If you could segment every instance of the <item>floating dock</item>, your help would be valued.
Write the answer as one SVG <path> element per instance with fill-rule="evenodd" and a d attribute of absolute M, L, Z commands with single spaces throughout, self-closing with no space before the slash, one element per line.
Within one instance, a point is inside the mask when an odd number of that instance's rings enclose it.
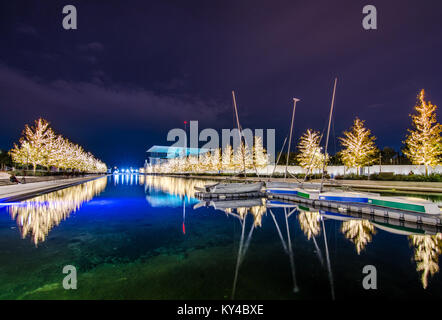
<path fill-rule="evenodd" d="M 349 199 L 346 201 L 339 201 L 333 197 L 332 193 L 324 193 L 324 196 L 319 196 L 319 192 L 316 197 L 311 197 L 310 194 L 299 192 L 299 190 L 295 192 L 289 192 L 285 189 L 278 193 L 277 188 L 273 192 L 269 190 L 266 192 L 261 191 L 255 192 L 224 193 L 202 192 L 196 192 L 195 194 L 198 199 L 205 200 L 228 200 L 258 198 L 264 198 L 287 201 L 293 202 L 297 204 L 302 204 L 324 210 L 330 209 L 335 210 L 341 213 L 350 214 L 355 214 L 360 216 L 365 215 L 371 217 L 381 217 L 385 221 L 390 219 L 399 221 L 433 226 L 442 227 L 442 213 L 435 213 L 415 212 L 420 210 L 411 211 L 406 209 L 407 204 L 389 207 L 383 204 L 385 201 L 372 201 L 377 197 L 364 201 L 352 201 Z M 407 205 L 414 208 L 419 206 L 416 205 Z M 396 202 L 401 201 L 396 198 Z M 423 204 L 418 207 L 423 207 Z"/>
<path fill-rule="evenodd" d="M 390 219 L 409 222 L 419 224 L 431 225 L 433 226 L 442 227 L 442 215 L 435 214 L 415 213 L 414 212 L 378 206 L 372 204 L 364 203 L 340 202 L 327 200 L 313 199 L 309 199 L 294 195 L 266 193 L 267 198 L 294 202 L 298 204 L 303 204 L 320 209 L 333 209 L 346 214 L 351 215 L 355 214 L 360 217 L 364 215 L 381 217 L 385 219 Z"/>

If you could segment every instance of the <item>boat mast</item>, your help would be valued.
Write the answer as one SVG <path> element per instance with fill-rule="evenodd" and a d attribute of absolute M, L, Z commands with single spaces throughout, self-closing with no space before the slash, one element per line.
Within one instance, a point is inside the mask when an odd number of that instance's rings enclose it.
<path fill-rule="evenodd" d="M 183 216 L 182 231 L 184 235 L 186 234 L 185 225 L 185 212 L 186 214 L 185 208 L 186 196 L 184 196 L 183 199 Z"/>
<path fill-rule="evenodd" d="M 239 120 L 237 108 L 235 94 L 235 93 L 232 89 L 232 94 L 234 107 L 235 111 L 237 125 L 239 136 L 239 148 L 241 148 L 242 144 L 242 137 Z M 244 145 L 243 164 L 244 175 L 246 178 L 246 174 L 245 157 L 245 145 Z"/>
<path fill-rule="evenodd" d="M 281 156 L 285 146 L 287 140 L 287 136 L 284 140 L 282 148 L 279 154 L 276 162 L 271 175 L 270 175 L 269 180 L 270 182 L 270 179 L 273 175 L 279 162 Z"/>
<path fill-rule="evenodd" d="M 333 111 L 335 96 L 336 87 L 337 83 L 337 78 L 335 78 L 331 105 L 329 117 L 328 127 L 326 139 L 325 151 L 323 165 L 322 170 L 321 183 L 320 188 L 320 192 L 322 192 L 323 188 L 324 172 L 326 163 L 326 159 L 328 148 L 329 135 L 330 131 L 331 122 Z"/>
<path fill-rule="evenodd" d="M 300 99 L 294 98 L 293 99 L 294 103 L 292 115 L 291 122 L 290 132 L 289 137 L 288 150 L 286 162 L 286 166 L 285 170 L 284 179 L 288 178 L 287 177 L 288 168 L 288 164 L 289 160 L 291 143 L 292 137 L 293 126 L 295 113 L 296 107 L 296 102 L 301 100 Z"/>

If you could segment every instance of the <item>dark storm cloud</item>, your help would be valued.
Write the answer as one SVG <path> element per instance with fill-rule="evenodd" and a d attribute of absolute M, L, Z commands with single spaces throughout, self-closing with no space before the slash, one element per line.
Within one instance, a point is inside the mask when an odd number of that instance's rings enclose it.
<path fill-rule="evenodd" d="M 99 118 L 103 121 L 111 121 L 116 122 L 123 120 L 134 126 L 160 127 L 164 125 L 169 126 L 180 122 L 184 119 L 201 117 L 210 122 L 215 121 L 218 115 L 226 111 L 227 106 L 205 101 L 197 97 L 183 96 L 169 96 L 157 94 L 151 91 L 135 87 L 128 87 L 120 85 L 105 86 L 92 82 L 75 82 L 59 80 L 49 82 L 33 77 L 31 77 L 0 64 L 0 86 L 2 87 L 1 100 L 4 107 L 3 114 L 9 117 L 15 114 L 27 113 L 34 108 L 34 114 L 42 114 L 62 122 L 80 121 L 85 118 Z"/>

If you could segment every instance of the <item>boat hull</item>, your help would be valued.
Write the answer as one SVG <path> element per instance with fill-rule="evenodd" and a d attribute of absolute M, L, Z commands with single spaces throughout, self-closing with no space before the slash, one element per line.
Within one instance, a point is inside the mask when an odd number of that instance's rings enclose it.
<path fill-rule="evenodd" d="M 238 183 L 222 184 L 218 184 L 210 186 L 206 186 L 206 191 L 207 193 L 218 194 L 234 194 L 247 193 L 260 192 L 264 184 L 261 182 L 257 182 L 259 183 Z"/>

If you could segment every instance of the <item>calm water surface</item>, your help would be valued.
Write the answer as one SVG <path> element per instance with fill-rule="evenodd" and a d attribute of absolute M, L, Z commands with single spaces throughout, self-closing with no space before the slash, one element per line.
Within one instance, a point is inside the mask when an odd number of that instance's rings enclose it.
<path fill-rule="evenodd" d="M 409 298 L 442 298 L 442 285 L 438 259 L 442 249 L 442 234 L 412 226 L 402 227 L 337 215 L 333 213 L 258 199 L 237 202 L 201 203 L 194 197 L 194 186 L 203 186 L 207 181 L 175 178 L 127 175 L 119 175 L 99 179 L 17 203 L 0 205 L 0 299 L 310 299 Z M 61 272 L 66 265 L 76 266 L 78 274 L 78 290 L 64 290 L 61 284 L 65 275 Z M 364 265 L 374 265 L 377 270 L 377 290 L 364 290 L 362 285 Z"/>

